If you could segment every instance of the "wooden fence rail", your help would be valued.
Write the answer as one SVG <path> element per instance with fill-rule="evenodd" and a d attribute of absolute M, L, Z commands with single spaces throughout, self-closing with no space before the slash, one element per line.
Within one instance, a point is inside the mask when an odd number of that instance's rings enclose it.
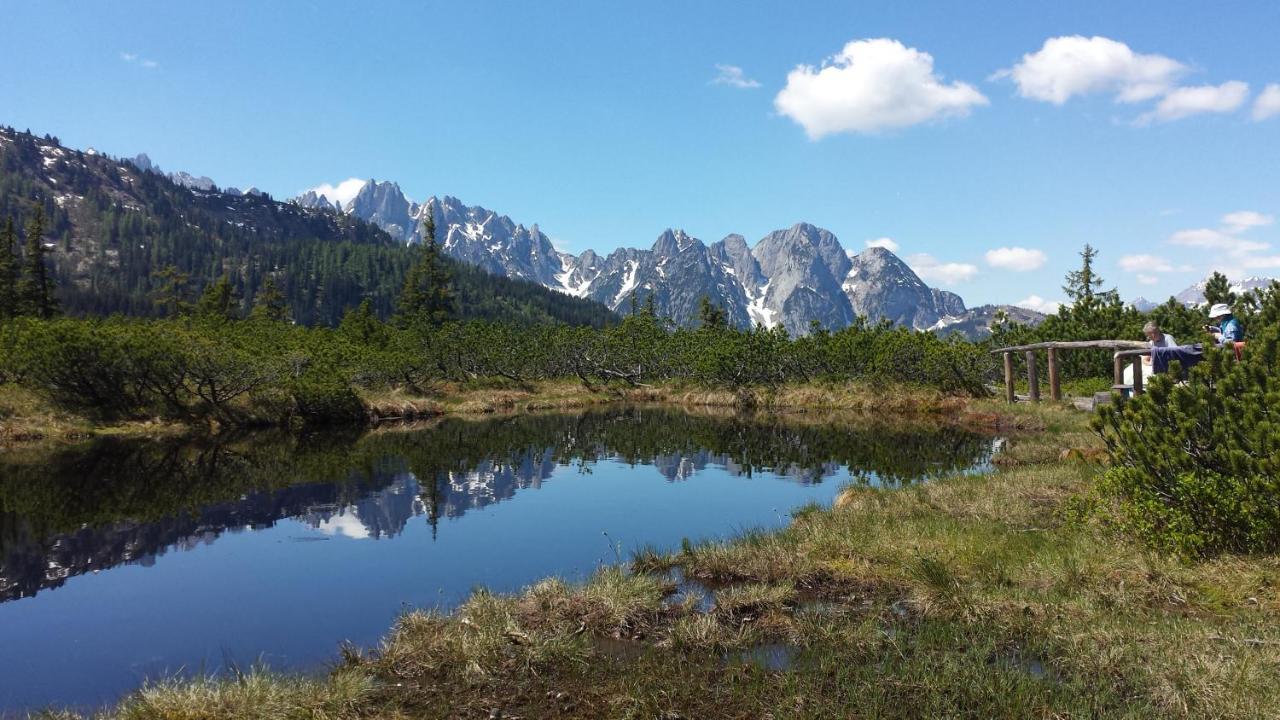
<path fill-rule="evenodd" d="M 1060 351 L 1078 349 L 1099 349 L 1115 351 L 1113 362 L 1114 384 L 1120 387 L 1123 383 L 1123 370 L 1125 362 L 1131 357 L 1134 367 L 1134 393 L 1142 393 L 1142 356 L 1149 353 L 1149 344 L 1140 341 L 1118 340 L 1095 340 L 1091 341 L 1053 341 L 1001 348 L 991 352 L 1003 354 L 1003 361 L 1006 402 L 1016 402 L 1013 353 L 1025 352 L 1029 390 L 1029 399 L 1033 402 L 1039 402 L 1041 398 L 1037 359 L 1037 351 L 1046 350 L 1050 399 L 1062 400 L 1060 376 L 1058 363 Z"/>

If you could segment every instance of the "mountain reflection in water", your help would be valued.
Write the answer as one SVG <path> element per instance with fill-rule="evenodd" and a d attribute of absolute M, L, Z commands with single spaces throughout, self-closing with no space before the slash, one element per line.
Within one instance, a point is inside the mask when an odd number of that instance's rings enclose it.
<path fill-rule="evenodd" d="M 406 607 L 454 608 L 477 585 L 510 592 L 551 574 L 575 580 L 643 545 L 671 551 L 684 539 L 725 538 L 746 528 L 779 527 L 793 507 L 830 501 L 845 482 L 900 486 L 951 472 L 987 468 L 993 440 L 955 429 L 867 428 L 830 418 L 720 417 L 643 407 L 609 409 L 577 414 L 442 421 L 423 428 L 298 437 L 276 432 L 190 441 L 101 441 L 59 451 L 15 450 L 0 456 L 0 649 L 0 713 L 51 704 L 87 706 L 113 701 L 150 678 L 215 672 L 260 662 L 282 670 L 318 668 L 333 657 L 340 642 L 374 645 Z"/>
<path fill-rule="evenodd" d="M 712 465 L 737 478 L 766 471 L 801 484 L 819 483 L 846 465 L 855 481 L 896 486 L 971 467 L 988 459 L 991 439 L 960 430 L 852 430 L 810 421 L 803 425 L 773 417 L 704 417 L 663 409 L 628 409 L 572 415 L 535 415 L 479 421 L 448 419 L 426 430 L 373 432 L 364 436 L 322 434 L 300 439 L 276 432 L 194 442 L 106 440 L 26 461 L 0 460 L 0 601 L 25 597 L 62 584 L 69 577 L 128 563 L 148 565 L 168 549 L 184 550 L 215 541 L 222 533 L 270 527 L 280 518 L 293 517 L 325 534 L 364 538 L 397 536 L 414 517 L 425 516 L 430 525 L 512 498 L 518 490 L 537 489 L 560 465 L 571 464 L 588 474 L 593 464 L 605 459 L 651 467 L 669 482 L 682 481 Z"/>

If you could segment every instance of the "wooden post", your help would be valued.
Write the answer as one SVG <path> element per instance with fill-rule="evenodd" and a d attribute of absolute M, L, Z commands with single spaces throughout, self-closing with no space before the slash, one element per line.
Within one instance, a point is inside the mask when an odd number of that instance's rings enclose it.
<path fill-rule="evenodd" d="M 1003 356 L 1005 387 L 1005 396 L 1008 403 L 1014 403 L 1016 399 L 1015 394 L 1014 376 L 1012 352 L 1004 352 Z"/>
<path fill-rule="evenodd" d="M 1124 363 L 1123 358 L 1117 354 L 1113 356 L 1113 385 L 1118 386 L 1123 384 L 1123 367 Z"/>
<path fill-rule="evenodd" d="M 1055 401 L 1060 401 L 1062 396 L 1058 364 L 1057 349 L 1051 347 L 1047 349 L 1048 367 L 1048 373 L 1051 399 Z"/>
<path fill-rule="evenodd" d="M 1040 392 L 1037 367 L 1036 364 L 1036 354 L 1034 350 L 1027 350 L 1026 354 L 1029 391 L 1029 395 L 1032 402 L 1040 402 Z"/>
<path fill-rule="evenodd" d="M 1136 354 L 1133 358 L 1133 371 L 1134 375 L 1133 390 L 1133 395 L 1136 396 L 1143 392 L 1143 383 L 1144 381 L 1142 372 L 1143 368 L 1143 356 Z"/>

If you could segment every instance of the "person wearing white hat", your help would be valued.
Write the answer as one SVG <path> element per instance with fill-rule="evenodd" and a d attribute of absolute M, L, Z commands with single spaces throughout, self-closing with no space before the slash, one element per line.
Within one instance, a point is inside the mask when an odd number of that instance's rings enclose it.
<path fill-rule="evenodd" d="M 1229 343 L 1244 342 L 1244 333 L 1242 325 L 1235 319 L 1229 306 L 1223 303 L 1216 303 L 1210 308 L 1209 317 L 1216 325 L 1211 324 L 1205 326 L 1205 330 L 1214 336 L 1216 344 L 1220 346 L 1225 346 Z"/>

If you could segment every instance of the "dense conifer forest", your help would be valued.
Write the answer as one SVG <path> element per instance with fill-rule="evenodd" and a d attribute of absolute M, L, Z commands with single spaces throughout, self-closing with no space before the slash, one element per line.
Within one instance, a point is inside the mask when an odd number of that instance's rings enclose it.
<path fill-rule="evenodd" d="M 306 325 L 337 325 L 346 311 L 368 300 L 375 314 L 388 318 L 419 248 L 399 245 L 378 227 L 344 215 L 309 210 L 262 195 L 228 193 L 187 188 L 158 173 L 101 154 L 62 147 L 56 138 L 0 128 L 0 231 L 8 218 L 14 221 L 19 262 L 30 255 L 27 227 L 38 210 L 43 216 L 43 249 L 61 311 L 72 316 L 120 314 L 147 317 L 167 315 L 181 303 L 194 301 L 207 285 L 226 275 L 236 304 L 246 313 L 269 278 L 281 295 L 293 321 Z M 451 276 L 460 314 L 467 319 L 495 319 L 524 324 L 547 322 L 602 326 L 614 320 L 612 312 L 597 303 L 554 292 L 529 282 L 495 276 L 442 256 Z"/>

